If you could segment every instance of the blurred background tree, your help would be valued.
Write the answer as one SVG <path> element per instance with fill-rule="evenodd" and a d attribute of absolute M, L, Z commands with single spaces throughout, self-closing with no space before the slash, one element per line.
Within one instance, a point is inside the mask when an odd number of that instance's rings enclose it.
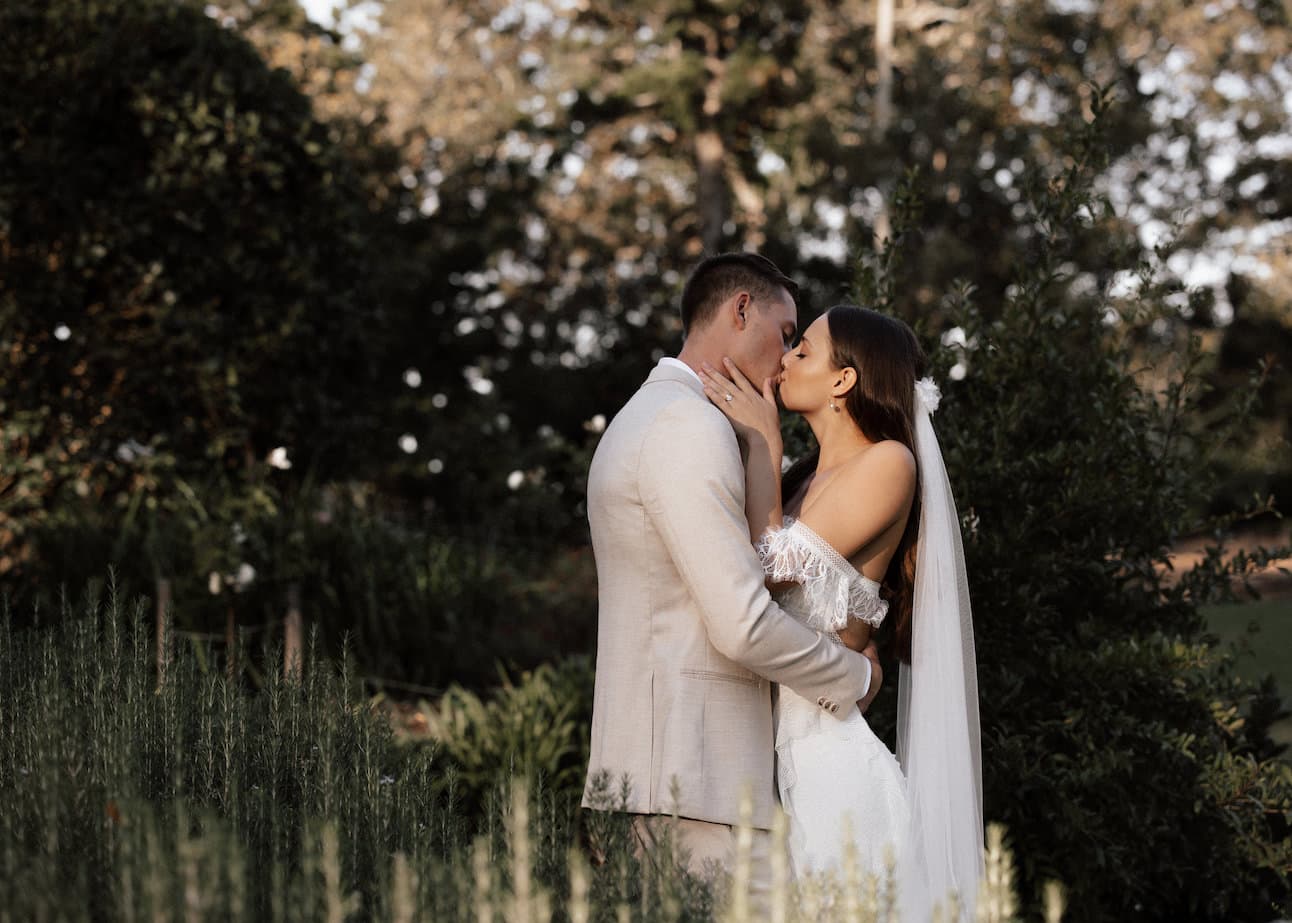
<path fill-rule="evenodd" d="M 1226 388 L 1262 355 L 1286 365 L 1285 340 L 1241 331 L 1287 329 L 1287 292 L 1283 290 L 1289 235 L 1280 176 L 1286 167 L 1289 31 L 1282 5 L 1251 0 L 1202 7 L 1185 3 L 833 3 L 527 4 L 389 0 L 356 41 L 372 73 L 364 98 L 385 103 L 389 130 L 430 213 L 458 208 L 447 193 L 512 227 L 513 237 L 487 257 L 462 325 L 493 334 L 499 346 L 477 366 L 504 403 L 526 396 L 513 422 L 529 428 L 545 424 L 572 438 L 590 413 L 611 411 L 679 332 L 670 296 L 702 251 L 756 248 L 800 273 L 818 307 L 847 288 L 854 264 L 882 237 L 897 177 L 918 167 L 924 208 L 919 230 L 905 239 L 899 275 L 890 266 L 892 309 L 908 319 L 938 320 L 940 297 L 957 279 L 973 283 L 989 315 L 1004 299 L 1011 272 L 1031 243 L 1020 188 L 1029 165 L 1062 158 L 1066 139 L 1090 113 L 1090 81 L 1114 89 L 1123 103 L 1106 121 L 1107 168 L 1099 179 L 1117 208 L 1073 253 L 1074 268 L 1058 299 L 1099 288 L 1118 270 L 1101 257 L 1110 234 L 1133 257 L 1176 240 L 1170 272 L 1199 291 L 1174 295 L 1177 314 L 1142 334 L 1146 358 L 1177 348 L 1190 331 L 1208 332 L 1216 385 Z M 1234 487 L 1215 502 L 1232 508 L 1287 481 L 1287 430 L 1270 382 L 1263 394 L 1259 453 L 1230 454 Z M 534 389 L 535 375 L 559 382 L 568 368 L 588 369 L 595 387 Z M 893 9 L 890 37 L 876 29 L 886 7 Z"/>
<path fill-rule="evenodd" d="M 271 71 L 247 43 L 186 4 L 14 4 L 5 7 L 5 136 L 0 185 L 4 213 L 3 332 L 9 361 L 4 369 L 6 505 L 10 530 L 0 551 L 0 571 L 9 572 L 30 560 L 29 538 L 60 510 L 145 506 L 184 493 L 203 506 L 202 485 L 212 480 L 218 493 L 238 492 L 273 449 L 283 446 L 294 469 L 334 478 L 358 470 L 367 421 L 349 407 L 381 399 L 380 330 L 389 309 L 373 297 L 371 240 L 378 231 L 359 177 L 286 73 Z"/>
<path fill-rule="evenodd" d="M 548 536 L 582 517 L 558 492 L 587 466 L 580 449 L 553 438 L 527 451 L 528 434 L 504 442 L 508 420 L 470 364 L 495 345 L 461 331 L 459 313 L 494 242 L 479 229 L 467 204 L 425 221 L 395 150 L 376 135 L 381 119 L 350 109 L 358 60 L 290 3 L 220 6 L 163 3 L 14 3 L 3 9 L 7 94 L 0 178 L 0 328 L 8 361 L 0 375 L 3 450 L 0 454 L 0 578 L 19 611 L 116 567 L 126 584 L 150 589 L 156 576 L 174 577 L 181 627 L 212 631 L 234 605 L 242 624 L 281 616 L 287 582 L 304 580 L 304 603 L 326 627 L 334 649 L 348 630 L 369 661 L 406 680 L 488 682 L 499 656 L 536 660 L 562 631 L 541 625 L 498 647 L 483 621 L 475 654 L 429 655 L 466 611 L 523 614 L 538 594 L 528 588 L 567 567 L 565 549 L 533 550 L 517 519 Z M 445 560 L 492 574 L 495 562 L 514 578 L 485 600 Z M 294 81 L 292 71 L 313 74 L 335 116 L 322 119 Z M 557 461 L 556 491 L 533 491 L 539 506 L 509 476 L 541 478 L 544 458 Z M 587 591 L 583 591 L 575 626 L 588 627 Z M 256 47 L 271 48 L 285 66 L 273 68 Z"/>

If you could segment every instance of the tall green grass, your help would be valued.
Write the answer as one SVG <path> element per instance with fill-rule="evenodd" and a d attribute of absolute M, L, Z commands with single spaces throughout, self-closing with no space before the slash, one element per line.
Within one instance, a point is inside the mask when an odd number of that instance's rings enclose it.
<path fill-rule="evenodd" d="M 0 628 L 0 923 L 27 921 L 450 921 L 661 921 L 753 918 L 739 883 L 719 890 L 682 872 L 668 849 L 640 863 L 625 814 L 578 811 L 579 787 L 552 788 L 540 779 L 497 788 L 468 811 L 454 781 L 458 769 L 433 746 L 398 743 L 387 720 L 362 699 L 349 668 L 308 655 L 300 682 L 266 670 L 261 688 L 216 669 L 186 647 L 175 650 L 161 677 L 142 602 L 128 607 L 112 594 L 106 600 L 88 599 L 50 625 L 18 630 L 5 610 Z M 875 884 L 853 876 L 852 887 L 834 896 L 781 884 L 772 914 L 778 920 L 892 919 L 891 900 L 881 900 Z M 1008 856 L 997 841 L 983 919 L 1010 920 L 1015 912 Z"/>
<path fill-rule="evenodd" d="M 370 905 L 381 891 L 392 855 L 400 851 L 422 862 L 452 854 L 462 835 L 446 805 L 428 797 L 437 757 L 430 749 L 396 747 L 387 726 L 354 699 L 346 670 L 307 669 L 303 683 L 285 682 L 270 670 L 260 694 L 250 694 L 240 678 L 201 670 L 189 647 L 178 650 L 160 683 L 142 605 L 126 614 L 116 597 L 103 606 L 90 599 L 76 618 L 67 613 L 49 628 L 14 632 L 7 614 L 0 628 L 0 792 L 9 808 L 0 814 L 0 907 L 15 920 L 48 918 L 165 919 L 180 906 L 210 919 L 317 919 L 334 895 L 308 883 L 331 863 L 339 868 L 338 886 Z"/>

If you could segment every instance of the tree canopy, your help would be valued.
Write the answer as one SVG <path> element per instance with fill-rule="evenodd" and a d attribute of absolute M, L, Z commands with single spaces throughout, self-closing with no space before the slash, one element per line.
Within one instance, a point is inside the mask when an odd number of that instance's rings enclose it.
<path fill-rule="evenodd" d="M 590 408 L 580 399 L 565 407 L 534 390 L 531 369 L 596 368 L 598 411 L 613 410 L 658 351 L 675 347 L 679 333 L 673 298 L 687 269 L 705 250 L 757 248 L 801 277 L 813 312 L 843 296 L 887 225 L 900 177 L 917 169 L 921 220 L 903 241 L 900 263 L 884 267 L 894 312 L 943 331 L 942 296 L 962 284 L 972 285 L 988 315 L 1001 309 L 1014 266 L 1028 260 L 1036 241 L 1023 204 L 1028 188 L 1061 175 L 1070 140 L 1090 118 L 1093 94 L 1109 89 L 1118 103 L 1104 117 L 1105 164 L 1097 180 L 1112 207 L 1073 250 L 1066 283 L 1050 293 L 1056 299 L 1079 298 L 1114 281 L 1129 294 L 1140 256 L 1166 247 L 1177 313 L 1143 335 L 1146 350 L 1174 350 L 1198 330 L 1212 337 L 1211 359 L 1225 368 L 1251 368 L 1262 355 L 1241 332 L 1248 325 L 1288 326 L 1284 186 L 1291 74 L 1286 67 L 1291 32 L 1282 6 L 1253 0 L 1200 7 L 1192 3 L 906 3 L 896 10 L 891 39 L 876 29 L 885 1 L 841 3 L 466 4 L 445 0 L 389 0 L 359 46 L 372 71 L 366 99 L 381 100 L 427 220 L 464 209 L 499 234 L 462 305 L 464 325 L 497 341 L 494 356 L 482 350 L 474 370 L 494 384 L 515 422 L 572 432 Z M 1267 467 L 1287 472 L 1273 457 L 1289 436 L 1270 387 L 1265 392 Z M 1279 483 L 1232 458 L 1243 484 L 1269 489 Z"/>

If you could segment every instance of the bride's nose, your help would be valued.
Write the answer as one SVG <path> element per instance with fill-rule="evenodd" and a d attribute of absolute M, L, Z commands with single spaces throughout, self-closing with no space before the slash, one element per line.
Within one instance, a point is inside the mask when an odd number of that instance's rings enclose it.
<path fill-rule="evenodd" d="M 781 369 L 787 369 L 793 350 L 788 348 L 783 354 L 780 360 Z"/>

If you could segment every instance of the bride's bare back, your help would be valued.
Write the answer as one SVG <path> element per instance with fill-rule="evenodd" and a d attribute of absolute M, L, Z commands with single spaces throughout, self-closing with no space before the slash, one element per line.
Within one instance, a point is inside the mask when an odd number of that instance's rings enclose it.
<path fill-rule="evenodd" d="M 889 440 L 869 445 L 829 472 L 813 474 L 786 502 L 783 515 L 796 517 L 828 543 L 864 576 L 881 583 L 902 538 L 913 501 L 916 482 L 916 464 L 912 453 L 899 442 Z M 862 620 L 850 620 L 848 626 L 837 633 L 850 649 L 860 651 L 870 642 L 872 627 Z"/>

